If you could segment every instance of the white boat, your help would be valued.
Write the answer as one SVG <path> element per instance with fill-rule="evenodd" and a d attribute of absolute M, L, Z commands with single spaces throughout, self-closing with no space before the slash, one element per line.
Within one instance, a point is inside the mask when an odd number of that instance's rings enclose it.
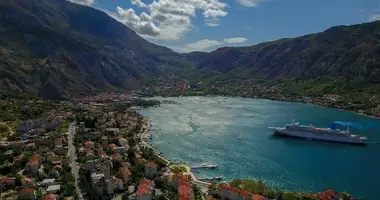
<path fill-rule="evenodd" d="M 330 142 L 343 143 L 358 144 L 365 145 L 367 141 L 367 137 L 351 134 L 348 127 L 347 130 L 336 129 L 336 124 L 334 123 L 331 124 L 330 128 L 317 128 L 311 125 L 309 126 L 301 125 L 293 120 L 292 124 L 287 124 L 283 127 L 267 127 L 273 131 L 274 135 L 291 137 L 309 140 L 314 140 Z"/>

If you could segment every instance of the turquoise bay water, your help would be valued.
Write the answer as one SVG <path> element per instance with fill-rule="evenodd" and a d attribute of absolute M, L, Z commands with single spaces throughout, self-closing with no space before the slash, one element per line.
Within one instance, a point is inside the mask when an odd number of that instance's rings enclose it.
<path fill-rule="evenodd" d="M 328 127 L 331 122 L 338 120 L 343 123 L 347 121 L 355 121 L 352 131 L 368 137 L 370 142 L 380 142 L 380 124 L 378 120 L 348 112 L 302 104 L 253 99 L 218 97 L 181 97 L 179 98 L 164 98 L 167 100 L 172 100 L 181 104 L 163 104 L 159 107 L 142 110 L 141 113 L 151 119 L 153 139 L 151 143 L 170 160 L 192 164 L 210 163 L 219 165 L 217 169 L 200 170 L 196 174 L 199 178 L 206 177 L 222 176 L 227 181 L 236 178 L 248 178 L 261 179 L 269 185 L 283 189 L 310 192 L 317 192 L 332 188 L 338 191 L 347 191 L 358 197 L 365 197 L 370 200 L 376 200 L 380 198 L 379 182 L 380 178 L 380 146 L 373 144 L 365 146 L 357 146 L 308 141 L 285 138 L 280 138 L 272 136 L 268 126 L 281 126 L 292 121 L 293 116 L 302 124 L 311 124 L 322 127 Z M 155 98 L 161 101 L 163 98 Z M 237 140 L 240 135 L 241 140 Z"/>

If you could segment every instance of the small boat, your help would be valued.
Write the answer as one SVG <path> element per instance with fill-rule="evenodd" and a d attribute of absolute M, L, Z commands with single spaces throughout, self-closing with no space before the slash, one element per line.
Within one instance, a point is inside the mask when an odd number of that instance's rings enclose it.
<path fill-rule="evenodd" d="M 238 140 L 241 140 L 241 136 L 238 136 Z"/>

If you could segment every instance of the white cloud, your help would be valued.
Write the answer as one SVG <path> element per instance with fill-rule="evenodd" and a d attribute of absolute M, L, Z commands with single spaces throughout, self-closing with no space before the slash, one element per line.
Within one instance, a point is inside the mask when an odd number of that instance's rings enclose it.
<path fill-rule="evenodd" d="M 379 8 L 372 9 L 371 14 L 370 18 L 369 16 L 369 21 L 375 21 L 380 20 L 380 8 L 378 7 Z"/>
<path fill-rule="evenodd" d="M 223 17 L 227 15 L 228 13 L 222 10 L 218 10 L 208 9 L 209 10 L 205 10 L 203 13 L 203 15 L 207 18 L 213 17 L 211 18 Z"/>
<path fill-rule="evenodd" d="M 158 36 L 160 34 L 160 30 L 152 21 L 152 20 L 151 16 L 150 16 L 144 12 L 141 13 L 140 16 L 136 15 L 133 9 L 124 10 L 123 8 L 119 7 L 117 7 L 116 13 L 110 15 L 112 16 L 129 27 L 130 28 L 139 34 L 144 35 L 154 36 Z"/>
<path fill-rule="evenodd" d="M 204 23 L 208 26 L 213 27 L 219 26 L 219 24 L 210 22 L 208 22 Z"/>
<path fill-rule="evenodd" d="M 68 0 L 74 3 L 75 3 L 83 5 L 87 5 L 88 6 L 93 4 L 95 0 Z"/>
<path fill-rule="evenodd" d="M 186 49 L 193 50 L 191 51 L 196 51 L 205 50 L 211 47 L 217 46 L 222 44 L 221 42 L 214 40 L 205 39 L 192 43 L 190 43 L 186 45 Z"/>
<path fill-rule="evenodd" d="M 196 17 L 197 10 L 201 11 L 205 20 L 205 24 L 209 26 L 217 26 L 217 21 L 228 14 L 225 10 L 228 4 L 221 2 L 218 0 L 154 0 L 151 4 L 147 4 L 139 0 L 131 0 L 134 5 L 141 8 L 146 8 L 148 12 L 144 12 L 138 16 L 132 8 L 126 9 L 119 7 L 117 8 L 116 13 L 112 13 L 108 12 L 108 14 L 137 32 L 138 33 L 148 38 L 159 40 L 178 40 L 193 28 L 191 21 L 192 17 Z M 142 17 L 149 18 L 149 20 L 143 20 Z"/>
<path fill-rule="evenodd" d="M 241 37 L 237 37 L 233 38 L 227 38 L 222 41 L 213 40 L 205 39 L 201 40 L 185 45 L 185 47 L 171 46 L 167 46 L 170 48 L 178 52 L 187 53 L 187 52 L 198 51 L 209 51 L 219 46 L 231 44 L 243 43 L 247 41 L 248 39 Z"/>
<path fill-rule="evenodd" d="M 248 39 L 241 37 L 238 37 L 234 38 L 230 38 L 224 39 L 224 42 L 229 44 L 236 43 L 242 43 L 247 41 Z"/>
<path fill-rule="evenodd" d="M 141 8 L 145 8 L 148 7 L 145 3 L 140 0 L 132 0 L 131 2 L 132 4 L 137 6 Z"/>
<path fill-rule="evenodd" d="M 371 21 L 375 21 L 380 20 L 380 14 L 374 14 L 376 15 L 372 15 L 369 20 Z"/>
<path fill-rule="evenodd" d="M 257 5 L 263 1 L 265 0 L 237 0 L 238 3 L 244 6 L 249 7 L 254 7 L 259 6 Z"/>

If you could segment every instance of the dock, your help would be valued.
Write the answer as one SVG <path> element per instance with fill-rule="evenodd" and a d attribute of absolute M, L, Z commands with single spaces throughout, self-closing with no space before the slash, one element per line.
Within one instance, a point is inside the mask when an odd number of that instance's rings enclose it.
<path fill-rule="evenodd" d="M 223 178 L 220 176 L 216 176 L 218 177 L 204 178 L 200 178 L 197 180 L 204 181 L 221 181 Z"/>
<path fill-rule="evenodd" d="M 217 165 L 209 164 L 211 165 L 205 164 L 201 164 L 203 165 L 195 165 L 190 167 L 191 169 L 195 169 L 208 168 L 212 169 L 217 168 Z"/>

